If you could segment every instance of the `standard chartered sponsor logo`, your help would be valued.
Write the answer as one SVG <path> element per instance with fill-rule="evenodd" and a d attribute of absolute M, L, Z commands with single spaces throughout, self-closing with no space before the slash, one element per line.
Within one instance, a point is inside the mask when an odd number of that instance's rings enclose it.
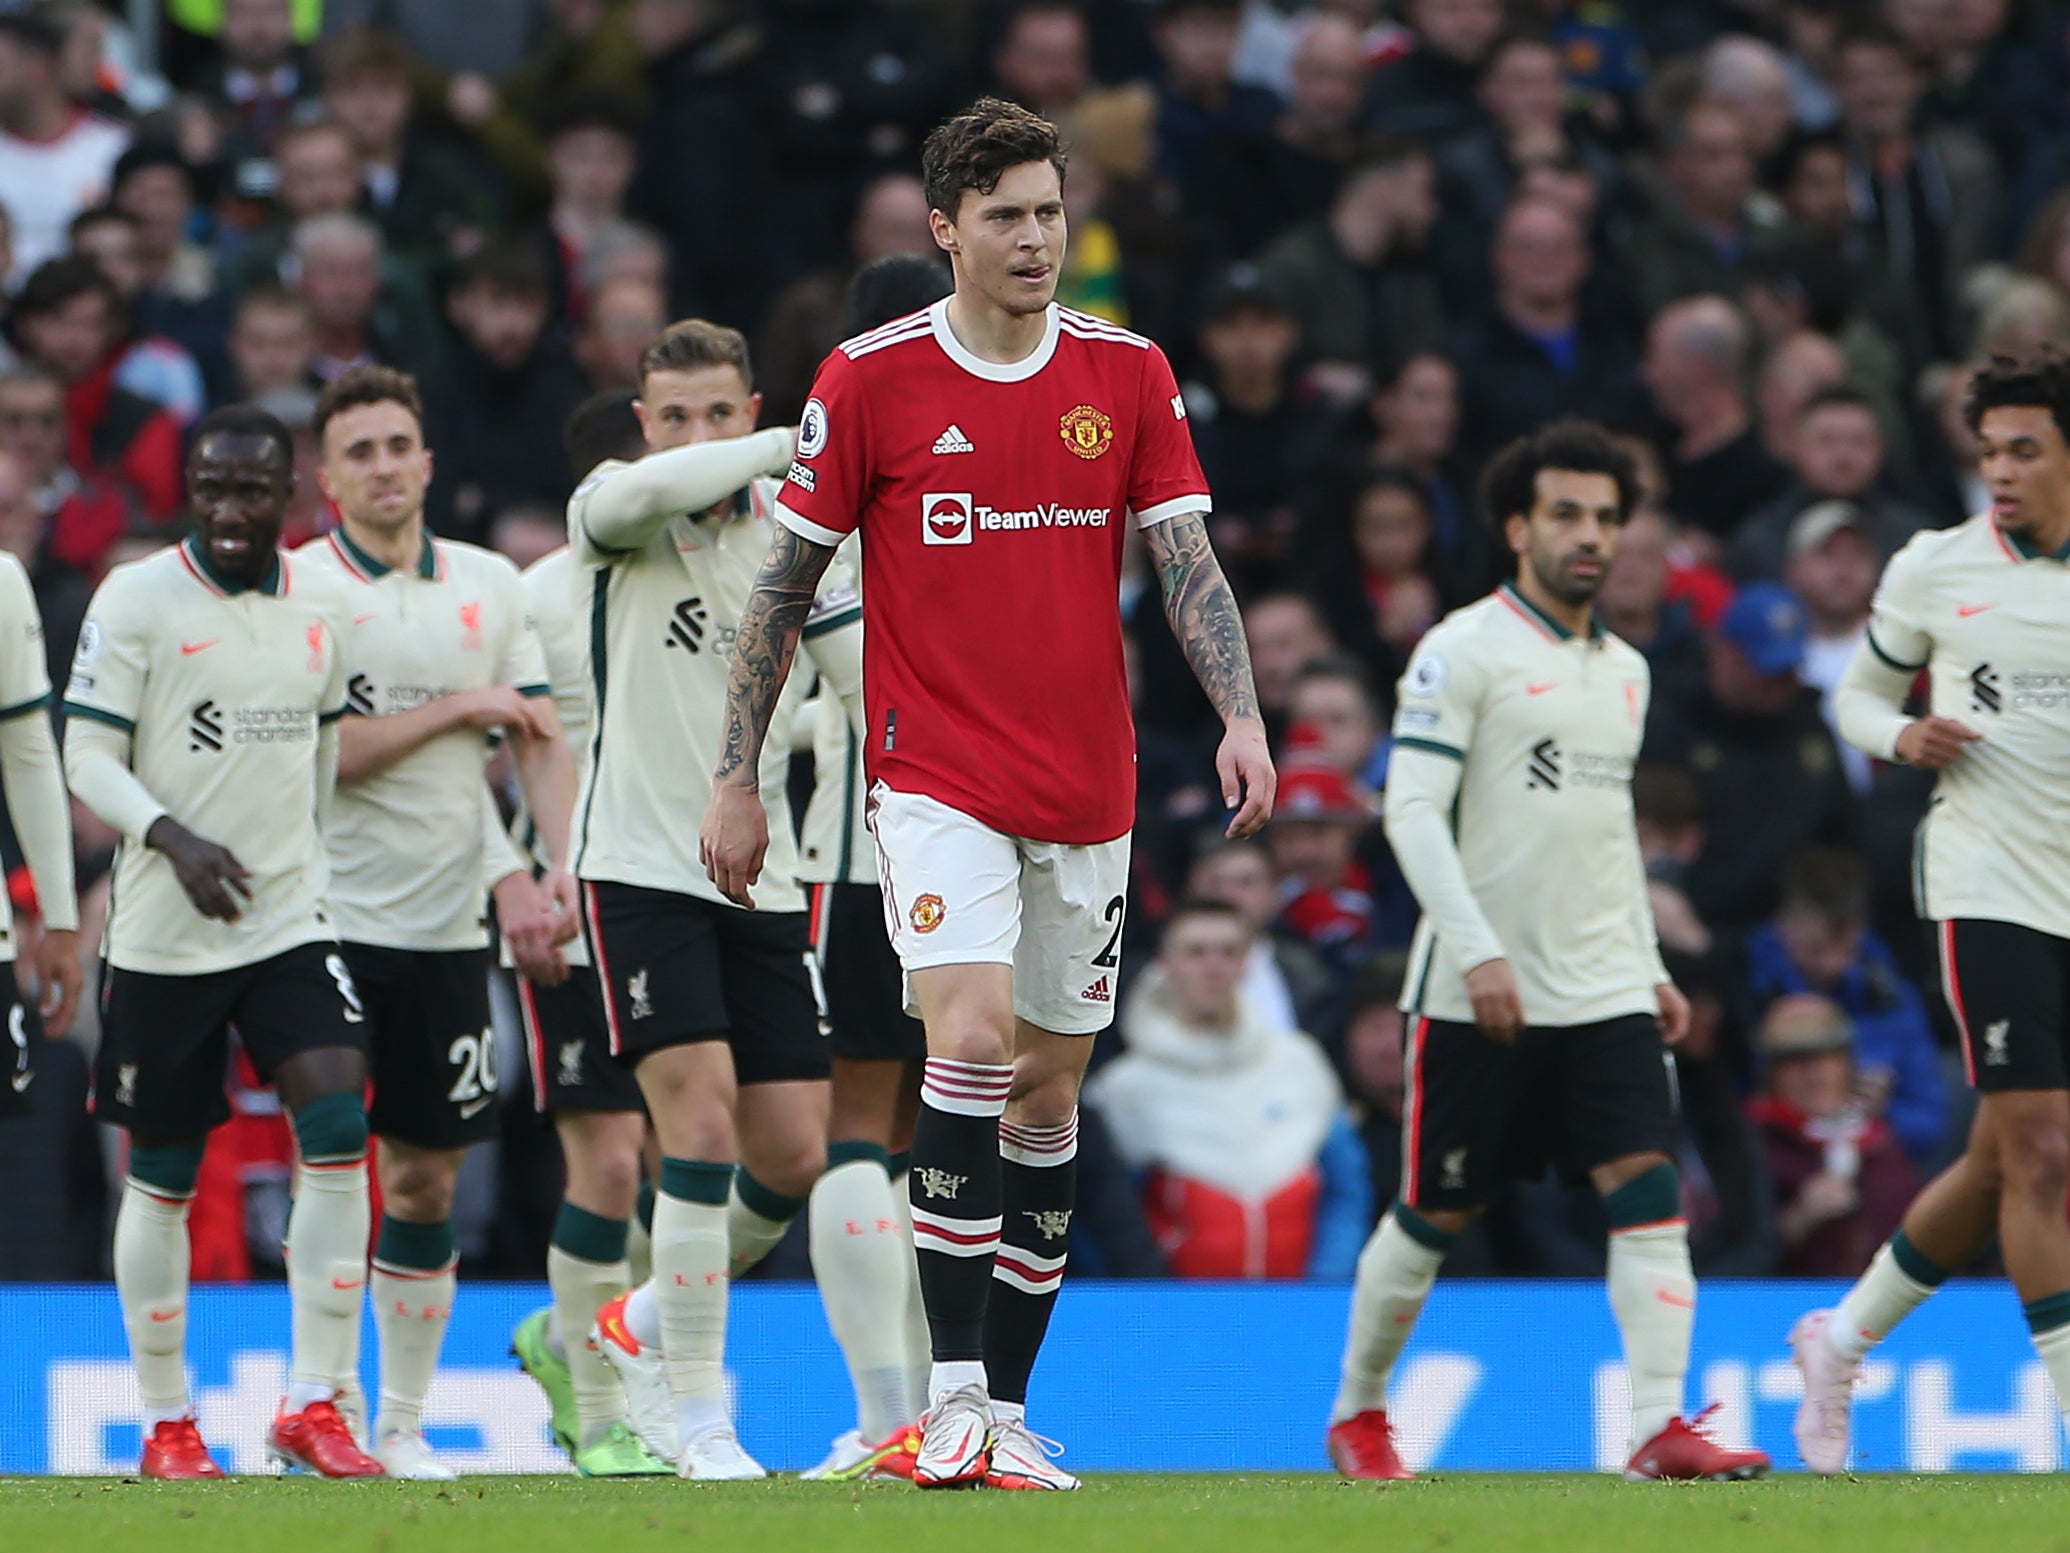
<path fill-rule="evenodd" d="M 1597 788 L 1615 788 L 1628 786 L 1632 778 L 1633 762 L 1629 756 L 1618 754 L 1601 754 L 1583 751 L 1573 754 L 1568 781 L 1575 786 Z"/>
<path fill-rule="evenodd" d="M 2070 672 L 2050 671 L 2015 671 L 2009 676 L 2014 709 L 2050 710 L 2070 708 Z"/>
<path fill-rule="evenodd" d="M 975 508 L 976 526 L 984 530 L 1015 530 L 1069 527 L 1106 527 L 1112 514 L 1112 508 L 1073 508 L 1051 503 L 1028 509 L 1008 511 L 981 504 Z"/>
<path fill-rule="evenodd" d="M 307 741 L 314 738 L 316 723 L 315 713 L 305 707 L 252 707 L 236 709 L 232 714 L 232 740 L 239 744 L 260 744 Z"/>

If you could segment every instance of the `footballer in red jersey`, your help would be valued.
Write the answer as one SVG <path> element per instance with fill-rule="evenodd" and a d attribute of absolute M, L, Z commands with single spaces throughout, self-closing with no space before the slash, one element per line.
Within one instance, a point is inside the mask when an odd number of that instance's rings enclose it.
<path fill-rule="evenodd" d="M 1141 527 L 1174 631 L 1227 730 L 1217 760 L 1232 835 L 1251 835 L 1268 820 L 1275 786 L 1239 614 L 1204 530 L 1211 503 L 1169 364 L 1154 343 L 1053 300 L 1065 254 L 1064 157 L 1055 127 L 1026 109 L 988 98 L 935 130 L 922 152 L 933 234 L 955 274 L 949 299 L 844 343 L 819 370 L 777 511 L 779 529 L 735 641 L 724 748 L 700 840 L 710 875 L 729 897 L 747 903 L 768 842 L 755 764 L 814 589 L 838 543 L 862 534 L 867 771 L 888 924 L 929 1049 L 912 1148 L 910 1207 L 935 1364 L 913 1480 L 921 1487 L 1075 1488 L 1024 1421 L 1027 1384 L 1062 1277 L 1074 1194 L 1078 1088 L 1095 1034 L 1111 1021 L 1125 903 L 1135 762 L 1118 605 L 1124 523 Z"/>

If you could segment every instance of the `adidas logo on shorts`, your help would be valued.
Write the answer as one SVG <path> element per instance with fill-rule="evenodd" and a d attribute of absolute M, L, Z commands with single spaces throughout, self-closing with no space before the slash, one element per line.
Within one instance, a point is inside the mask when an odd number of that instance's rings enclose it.
<path fill-rule="evenodd" d="M 1109 978 L 1103 974 L 1098 980 L 1084 989 L 1080 995 L 1083 1001 L 1098 1003 L 1111 1003 L 1112 996 Z"/>
<path fill-rule="evenodd" d="M 932 453 L 938 455 L 975 452 L 974 445 L 956 424 L 952 423 L 933 444 Z"/>

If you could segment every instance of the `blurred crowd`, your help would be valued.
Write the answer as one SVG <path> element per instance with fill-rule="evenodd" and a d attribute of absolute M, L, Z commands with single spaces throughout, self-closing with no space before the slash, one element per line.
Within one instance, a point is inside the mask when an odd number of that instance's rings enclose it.
<path fill-rule="evenodd" d="M 417 373 L 436 459 L 433 526 L 529 563 L 562 540 L 562 419 L 591 390 L 630 386 L 640 349 L 669 319 L 697 313 L 749 333 L 767 422 L 795 419 L 858 267 L 887 253 L 932 252 L 916 148 L 935 121 L 984 90 L 1055 117 L 1071 142 L 1064 301 L 1155 337 L 1178 369 L 1282 767 L 1281 812 L 1260 842 L 1221 843 L 1213 725 L 1132 549 L 1121 595 L 1141 739 L 1137 861 L 1120 1012 L 1089 1085 L 1082 1267 L 1118 1276 L 1342 1277 L 1397 1182 L 1404 1096 L 1399 988 L 1415 910 L 1378 827 L 1395 679 L 1420 633 L 1509 565 L 1477 505 L 1477 467 L 1507 439 L 1570 411 L 1606 421 L 1640 461 L 1645 492 L 1600 599 L 1606 622 L 1649 657 L 1655 696 L 1635 797 L 1662 945 L 1697 1014 L 1678 1051 L 1685 1202 L 1701 1273 L 1853 1274 L 1966 1128 L 1965 1092 L 1907 879 L 1928 781 L 1838 744 L 1829 697 L 1861 636 L 1881 564 L 1914 530 L 1957 522 L 1982 504 L 1959 408 L 1970 362 L 2070 336 L 2070 18 L 2061 4 L 2000 0 L 302 0 L 166 0 L 150 38 L 127 30 L 129 7 L 61 0 L 0 6 L 0 543 L 31 568 L 60 685 L 87 596 L 107 567 L 181 533 L 183 429 L 211 405 L 251 399 L 296 427 L 303 457 L 290 541 L 328 526 L 306 423 L 322 383 L 364 360 Z M 67 1043 L 34 1118 L 0 1131 L 0 1278 L 99 1277 L 109 1154 L 81 1110 L 85 1060 Z M 477 1274 L 536 1275 L 558 1182 L 552 1135 L 521 1091 L 514 1019 L 507 1020 L 505 1141 L 477 1153 L 463 1185 L 462 1247 Z M 197 1277 L 276 1273 L 287 1138 L 265 1093 L 238 1084 L 239 1117 L 210 1153 L 213 1217 Z M 1448 1268 L 1520 1275 L 1598 1272 L 1594 1197 L 1547 1181 L 1507 1194 Z M 91 937 L 114 838 L 77 811 Z"/>

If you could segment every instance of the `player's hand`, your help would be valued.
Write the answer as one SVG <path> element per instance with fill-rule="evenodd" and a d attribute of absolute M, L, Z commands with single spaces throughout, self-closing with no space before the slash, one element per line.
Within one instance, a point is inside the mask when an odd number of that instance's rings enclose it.
<path fill-rule="evenodd" d="M 554 943 L 557 947 L 571 941 L 579 935 L 581 906 L 580 887 L 576 880 L 564 870 L 550 870 L 537 882 L 546 906 L 556 921 Z"/>
<path fill-rule="evenodd" d="M 1913 720 L 1899 735 L 1895 744 L 1895 753 L 1900 760 L 1923 769 L 1938 771 L 1947 768 L 1960 756 L 1968 745 L 1982 739 L 1982 734 L 1955 719 L 1930 715 Z"/>
<path fill-rule="evenodd" d="M 700 832 L 700 856 L 712 881 L 728 900 L 752 910 L 754 905 L 749 890 L 761 873 L 769 841 L 767 816 L 758 791 L 727 782 L 715 783 Z"/>
<path fill-rule="evenodd" d="M 146 833 L 145 844 L 167 857 L 186 895 L 203 916 L 226 922 L 238 921 L 242 913 L 241 901 L 251 900 L 250 871 L 226 848 L 191 833 L 168 816 L 161 816 Z"/>
<path fill-rule="evenodd" d="M 545 891 L 525 873 L 514 871 L 497 882 L 493 889 L 498 923 L 510 947 L 513 962 L 520 973 L 537 985 L 557 986 L 567 978 L 567 967 L 555 936 L 560 922 Z"/>
<path fill-rule="evenodd" d="M 544 737 L 546 730 L 529 699 L 510 686 L 495 686 L 473 691 L 455 693 L 453 697 L 463 724 L 487 732 L 506 729 L 521 737 L 533 738 Z"/>
<path fill-rule="evenodd" d="M 1658 1017 L 1662 1039 L 1666 1045 L 1672 1047 L 1678 1045 L 1689 1032 L 1691 1012 L 1688 998 L 1671 982 L 1662 982 L 1656 986 Z"/>
<path fill-rule="evenodd" d="M 39 991 L 39 1010 L 45 1035 L 53 1039 L 64 1035 L 74 1021 L 83 988 L 83 975 L 78 954 L 78 936 L 75 930 L 44 930 L 37 945 L 34 958 Z"/>
<path fill-rule="evenodd" d="M 1506 959 L 1499 958 L 1482 963 L 1466 973 L 1465 982 L 1476 1025 L 1489 1038 L 1503 1045 L 1513 1044 L 1525 1023 L 1519 992 L 1513 972 Z"/>
<path fill-rule="evenodd" d="M 1257 834 L 1271 818 L 1276 791 L 1276 777 L 1263 724 L 1257 717 L 1232 717 L 1217 752 L 1216 765 L 1225 807 L 1236 811 L 1224 834 L 1230 839 L 1239 839 Z"/>

